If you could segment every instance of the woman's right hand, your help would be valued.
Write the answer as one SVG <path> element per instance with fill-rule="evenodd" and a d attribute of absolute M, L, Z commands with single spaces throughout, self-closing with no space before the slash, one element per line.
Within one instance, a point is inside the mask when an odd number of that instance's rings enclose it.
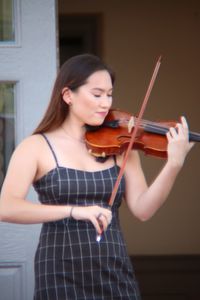
<path fill-rule="evenodd" d="M 78 220 L 82 220 L 91 221 L 95 228 L 98 234 L 100 234 L 103 232 L 101 231 L 106 231 L 107 228 L 111 221 L 112 217 L 112 213 L 110 209 L 101 207 L 101 206 L 94 205 L 92 206 L 72 206 L 71 212 L 70 214 L 73 219 Z"/>

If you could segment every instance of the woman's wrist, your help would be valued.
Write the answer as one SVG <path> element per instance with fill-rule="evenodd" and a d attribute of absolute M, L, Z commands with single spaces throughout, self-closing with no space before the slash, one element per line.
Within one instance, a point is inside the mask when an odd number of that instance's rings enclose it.
<path fill-rule="evenodd" d="M 183 167 L 184 161 L 185 160 L 177 160 L 173 158 L 172 159 L 168 159 L 167 161 L 167 165 L 172 169 L 178 172 L 179 172 L 182 167 Z"/>

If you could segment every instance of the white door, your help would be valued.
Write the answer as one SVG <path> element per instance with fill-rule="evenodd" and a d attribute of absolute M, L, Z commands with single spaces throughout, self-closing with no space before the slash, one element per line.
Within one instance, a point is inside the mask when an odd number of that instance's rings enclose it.
<path fill-rule="evenodd" d="M 21 140 L 32 132 L 43 114 L 49 100 L 50 93 L 55 76 L 57 67 L 56 22 L 56 5 L 55 0 L 0 0 L 0 179 L 2 180 L 12 150 Z M 34 281 L 33 262 L 34 255 L 38 240 L 40 225 L 20 225 L 0 223 L 0 300 L 31 300 L 33 296 Z M 34 191 L 30 190 L 29 197 L 30 201 L 37 201 Z"/>

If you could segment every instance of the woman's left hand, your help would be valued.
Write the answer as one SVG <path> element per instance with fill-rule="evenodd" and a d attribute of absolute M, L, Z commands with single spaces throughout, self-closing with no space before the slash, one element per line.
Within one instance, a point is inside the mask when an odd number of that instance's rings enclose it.
<path fill-rule="evenodd" d="M 181 123 L 177 123 L 177 125 L 175 128 L 171 127 L 166 135 L 168 140 L 168 162 L 171 162 L 173 166 L 179 167 L 183 167 L 182 166 L 187 155 L 189 151 L 190 151 L 194 144 L 193 142 L 189 142 L 189 134 L 188 125 L 186 120 L 185 117 L 181 117 Z"/>

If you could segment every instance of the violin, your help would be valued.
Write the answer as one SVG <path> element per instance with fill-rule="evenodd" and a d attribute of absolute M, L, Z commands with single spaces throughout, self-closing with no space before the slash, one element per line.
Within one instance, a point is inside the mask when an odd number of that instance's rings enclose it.
<path fill-rule="evenodd" d="M 90 153 L 96 157 L 103 157 L 122 154 L 128 147 L 134 126 L 137 118 L 126 112 L 115 109 L 111 109 L 105 119 L 103 124 L 95 130 L 87 131 L 85 137 L 85 141 Z M 170 127 L 176 127 L 177 121 L 154 122 L 142 119 L 139 124 L 139 127 L 132 147 L 133 149 L 142 150 L 145 154 L 161 158 L 167 158 L 167 149 L 168 141 L 166 135 Z M 189 132 L 189 141 L 200 142 L 200 134 L 193 132 Z"/>
<path fill-rule="evenodd" d="M 129 153 L 133 148 L 141 150 L 145 152 L 145 154 L 153 155 L 157 157 L 166 158 L 167 156 L 167 149 L 168 141 L 166 135 L 170 127 L 176 127 L 177 122 L 173 121 L 161 122 L 151 122 L 142 119 L 150 94 L 159 70 L 161 62 L 161 55 L 156 64 L 142 104 L 139 112 L 138 117 L 133 117 L 128 113 L 113 109 L 110 110 L 103 123 L 97 130 L 91 131 L 87 131 L 85 136 L 86 144 L 91 154 L 97 157 L 103 157 L 120 154 L 126 151 L 123 160 L 121 167 L 110 198 L 108 202 L 108 206 L 112 207 L 120 182 L 125 171 L 125 168 Z M 189 132 L 189 140 L 200 142 L 200 134 L 192 132 Z M 100 242 L 102 234 L 97 234 L 96 241 Z"/>

